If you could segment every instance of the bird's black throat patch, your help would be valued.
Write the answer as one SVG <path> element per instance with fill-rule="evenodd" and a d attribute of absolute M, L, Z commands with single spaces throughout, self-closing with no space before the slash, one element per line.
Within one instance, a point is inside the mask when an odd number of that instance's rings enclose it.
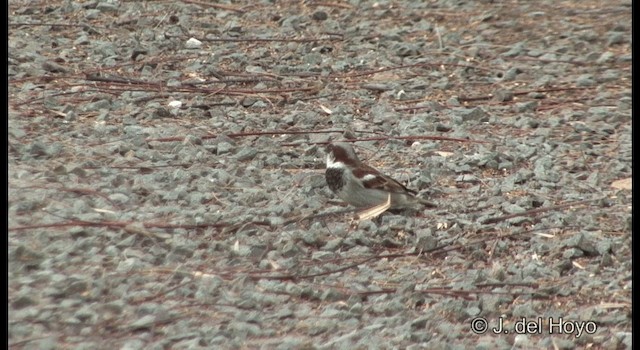
<path fill-rule="evenodd" d="M 341 189 L 345 184 L 343 173 L 344 173 L 344 169 L 334 168 L 327 168 L 325 172 L 325 177 L 328 187 L 335 193 Z"/>

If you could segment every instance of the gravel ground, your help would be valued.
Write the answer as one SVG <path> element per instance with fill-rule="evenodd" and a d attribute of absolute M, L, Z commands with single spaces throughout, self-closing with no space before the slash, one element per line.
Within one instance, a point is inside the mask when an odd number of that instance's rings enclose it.
<path fill-rule="evenodd" d="M 618 349 L 631 348 L 631 61 L 631 1 L 355 1 L 20 1 L 9 1 L 9 239 L 9 344 L 11 349 L 344 349 L 434 349 L 591 348 Z M 324 143 L 351 139 L 360 157 L 437 203 L 439 208 L 411 213 L 389 214 L 357 223 L 324 183 Z"/>

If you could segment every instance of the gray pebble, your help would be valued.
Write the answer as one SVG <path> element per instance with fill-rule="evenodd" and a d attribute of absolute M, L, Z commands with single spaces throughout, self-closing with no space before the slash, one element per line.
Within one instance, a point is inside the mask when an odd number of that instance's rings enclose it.
<path fill-rule="evenodd" d="M 596 63 L 601 64 L 613 61 L 615 58 L 615 54 L 609 51 L 606 51 L 597 57 L 596 62 Z"/>
<path fill-rule="evenodd" d="M 616 45 L 618 44 L 622 44 L 626 42 L 625 38 L 626 39 L 624 34 L 620 32 L 614 32 L 610 33 L 608 38 L 607 41 L 607 45 L 610 46 Z"/>

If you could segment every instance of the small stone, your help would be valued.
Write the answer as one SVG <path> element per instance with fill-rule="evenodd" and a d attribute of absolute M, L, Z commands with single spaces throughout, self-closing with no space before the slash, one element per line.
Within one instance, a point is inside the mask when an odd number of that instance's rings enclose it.
<path fill-rule="evenodd" d="M 37 305 L 37 301 L 30 296 L 24 295 L 22 295 L 15 299 L 11 302 L 12 307 L 16 309 L 20 309 L 28 306 Z"/>
<path fill-rule="evenodd" d="M 248 147 L 245 147 L 236 153 L 236 159 L 239 161 L 243 161 L 241 162 L 252 160 L 258 153 L 256 149 Z"/>
<path fill-rule="evenodd" d="M 518 113 L 521 113 L 529 111 L 534 111 L 537 109 L 538 103 L 537 101 L 528 101 L 526 102 L 520 102 L 515 104 L 515 108 Z"/>
<path fill-rule="evenodd" d="M 438 244 L 438 240 L 434 236 L 432 230 L 428 230 L 420 231 L 416 233 L 417 238 L 416 245 L 416 249 L 419 251 L 429 251 L 435 248 Z"/>
<path fill-rule="evenodd" d="M 457 96 L 453 96 L 446 100 L 447 105 L 455 107 L 460 106 L 461 104 L 458 97 Z"/>
<path fill-rule="evenodd" d="M 462 117 L 462 121 L 464 122 L 469 121 L 473 121 L 484 122 L 488 121 L 488 116 L 486 112 L 479 107 L 475 107 L 477 108 L 469 109 L 465 109 L 460 112 L 460 116 Z"/>
<path fill-rule="evenodd" d="M 249 96 L 242 99 L 241 104 L 244 107 L 250 107 L 258 101 L 258 99 L 254 97 Z"/>
<path fill-rule="evenodd" d="M 194 135 L 188 135 L 184 138 L 183 143 L 185 145 L 202 145 L 202 139 Z"/>
<path fill-rule="evenodd" d="M 135 330 L 146 329 L 151 327 L 155 324 L 156 318 L 154 315 L 146 315 L 131 323 L 130 327 Z"/>
<path fill-rule="evenodd" d="M 113 2 L 105 1 L 101 1 L 97 4 L 96 8 L 98 11 L 105 12 L 118 12 L 118 7 L 117 3 Z"/>
<path fill-rule="evenodd" d="M 68 71 L 65 67 L 54 62 L 48 61 L 46 61 L 42 63 L 42 68 L 46 71 L 53 73 L 65 73 Z"/>
<path fill-rule="evenodd" d="M 515 80 L 518 74 L 522 73 L 522 72 L 519 68 L 515 67 L 511 67 L 513 68 L 509 68 L 504 74 L 502 78 L 503 81 L 511 81 Z"/>
<path fill-rule="evenodd" d="M 403 57 L 415 56 L 419 55 L 421 51 L 419 47 L 417 45 L 408 43 L 398 43 L 395 49 L 395 52 L 398 56 Z"/>
<path fill-rule="evenodd" d="M 441 132 L 448 132 L 452 130 L 452 127 L 439 123 L 435 125 L 435 130 Z"/>
<path fill-rule="evenodd" d="M 197 49 L 202 47 L 202 43 L 200 40 L 193 38 L 189 38 L 185 44 L 185 48 L 190 49 Z"/>
<path fill-rule="evenodd" d="M 47 156 L 47 153 L 45 144 L 39 141 L 35 141 L 29 145 L 27 150 L 29 154 L 36 158 Z"/>
<path fill-rule="evenodd" d="M 513 92 L 509 90 L 501 89 L 497 90 L 493 94 L 492 100 L 499 102 L 505 102 L 513 100 L 514 96 Z"/>
<path fill-rule="evenodd" d="M 623 33 L 619 32 L 615 32 L 611 34 L 610 34 L 607 41 L 607 45 L 610 46 L 621 44 L 625 43 L 625 36 Z"/>
<path fill-rule="evenodd" d="M 120 193 L 116 193 L 109 195 L 109 199 L 114 202 L 120 204 L 125 204 L 130 201 L 128 200 L 130 199 L 127 195 Z"/>
<path fill-rule="evenodd" d="M 455 181 L 461 183 L 476 183 L 481 181 L 475 175 L 463 174 L 457 177 Z"/>
<path fill-rule="evenodd" d="M 231 152 L 234 148 L 234 147 L 231 143 L 225 142 L 219 142 L 217 146 L 217 153 L 218 155 L 225 154 Z"/>
<path fill-rule="evenodd" d="M 509 57 L 513 57 L 521 55 L 524 51 L 525 50 L 525 46 L 523 42 L 519 42 L 512 46 L 510 50 L 506 52 L 501 54 L 501 56 Z"/>
<path fill-rule="evenodd" d="M 596 60 L 596 63 L 602 64 L 613 60 L 615 57 L 614 53 L 613 53 L 609 51 L 605 51 L 607 52 L 603 52 Z"/>
<path fill-rule="evenodd" d="M 323 21 L 327 19 L 328 17 L 327 13 L 323 11 L 317 11 L 312 14 L 312 19 L 319 21 Z"/>

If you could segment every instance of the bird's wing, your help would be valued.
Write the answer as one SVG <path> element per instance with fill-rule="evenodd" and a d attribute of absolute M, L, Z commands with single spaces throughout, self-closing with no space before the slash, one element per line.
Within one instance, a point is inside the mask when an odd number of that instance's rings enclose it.
<path fill-rule="evenodd" d="M 363 165 L 360 167 L 353 170 L 353 174 L 357 177 L 362 179 L 364 187 L 368 189 L 376 189 L 393 193 L 405 193 L 418 194 L 415 191 L 408 189 L 403 185 L 397 181 L 383 174 L 371 167 Z"/>

